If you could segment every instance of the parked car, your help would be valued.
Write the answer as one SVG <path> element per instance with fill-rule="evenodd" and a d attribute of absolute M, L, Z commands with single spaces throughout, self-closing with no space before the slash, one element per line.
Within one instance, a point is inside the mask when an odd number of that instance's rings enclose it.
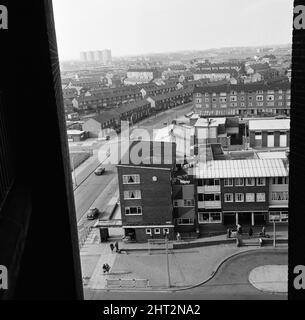
<path fill-rule="evenodd" d="M 101 166 L 100 166 L 94 171 L 95 175 L 103 175 L 101 174 L 105 173 L 105 168 Z"/>
<path fill-rule="evenodd" d="M 88 220 L 92 220 L 96 219 L 99 215 L 100 212 L 99 211 L 97 208 L 90 208 L 87 213 L 87 218 Z"/>

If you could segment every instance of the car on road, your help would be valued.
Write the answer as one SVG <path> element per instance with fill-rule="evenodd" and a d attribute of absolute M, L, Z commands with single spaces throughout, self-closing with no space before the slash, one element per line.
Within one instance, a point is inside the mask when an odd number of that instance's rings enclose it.
<path fill-rule="evenodd" d="M 92 220 L 96 219 L 99 215 L 100 212 L 99 211 L 97 208 L 90 208 L 87 213 L 87 218 L 88 220 Z"/>
<path fill-rule="evenodd" d="M 101 174 L 105 173 L 105 168 L 101 166 L 100 166 L 94 171 L 95 175 L 103 175 Z"/>

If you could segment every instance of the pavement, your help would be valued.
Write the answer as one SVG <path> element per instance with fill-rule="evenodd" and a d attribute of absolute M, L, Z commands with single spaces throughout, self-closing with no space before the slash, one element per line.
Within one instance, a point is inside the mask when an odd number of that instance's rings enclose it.
<path fill-rule="evenodd" d="M 122 253 L 112 253 L 110 249 L 109 244 L 119 239 L 121 235 L 118 233 L 111 234 L 110 242 L 104 243 L 99 243 L 98 229 L 94 229 L 81 250 L 81 258 L 85 288 L 93 290 L 113 290 L 106 286 L 106 279 L 140 279 L 148 280 L 149 284 L 149 288 L 142 290 L 167 290 L 168 279 L 167 274 L 167 263 L 165 249 L 153 250 L 149 251 L 146 243 L 133 243 L 131 251 L 124 251 L 125 244 L 119 241 L 119 248 L 122 249 Z M 208 246 L 200 246 L 189 248 L 169 250 L 169 262 L 171 290 L 178 290 L 196 286 L 201 283 L 209 280 L 215 273 L 222 263 L 234 255 L 253 250 L 259 250 L 264 249 L 257 246 L 247 247 L 249 246 L 238 247 L 234 244 L 223 244 Z M 218 236 L 206 238 L 197 239 L 193 242 L 217 240 L 222 241 L 226 236 Z M 102 271 L 102 265 L 107 262 L 111 267 L 110 274 L 104 275 Z M 276 237 L 284 239 L 288 234 L 283 231 Z M 282 244 L 277 246 L 279 250 L 287 247 L 287 244 Z M 267 249 L 272 250 L 273 246 Z"/>
<path fill-rule="evenodd" d="M 84 288 L 85 300 L 91 300 L 151 300 L 189 300 L 193 301 L 198 300 L 287 300 L 287 294 L 266 292 L 256 289 L 249 281 L 249 273 L 255 268 L 264 265 L 282 265 L 284 266 L 288 264 L 288 248 L 274 248 L 270 247 L 268 248 L 263 248 L 242 252 L 224 260 L 219 266 L 216 272 L 211 279 L 204 283 L 200 283 L 196 286 L 178 290 L 143 290 L 139 289 L 129 290 L 105 290 L 91 289 L 86 286 Z M 202 280 L 199 275 L 196 277 L 198 282 Z M 192 272 L 191 262 L 189 272 Z"/>

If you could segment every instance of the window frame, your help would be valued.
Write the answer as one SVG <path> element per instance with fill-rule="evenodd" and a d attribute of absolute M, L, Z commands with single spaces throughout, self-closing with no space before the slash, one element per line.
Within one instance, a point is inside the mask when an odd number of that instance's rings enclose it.
<path fill-rule="evenodd" d="M 240 187 L 244 186 L 245 180 L 244 182 L 244 178 L 234 178 L 234 184 L 236 187 Z M 239 180 L 240 182 L 242 179 L 243 183 L 242 184 L 238 184 L 235 182 Z"/>
<path fill-rule="evenodd" d="M 266 193 L 264 192 L 260 192 L 256 193 L 256 202 L 266 202 Z M 258 199 L 258 195 L 264 195 L 264 200 L 260 200 Z"/>
<path fill-rule="evenodd" d="M 124 212 L 125 210 L 125 215 L 129 216 L 136 215 L 143 215 L 143 213 L 142 206 L 127 206 L 123 209 L 125 209 Z M 139 207 L 141 212 L 142 213 L 126 213 L 127 209 L 128 210 L 130 211 L 131 208 L 137 208 L 137 212 L 139 211 Z"/>
<path fill-rule="evenodd" d="M 141 190 L 124 190 L 124 194 L 123 197 L 124 195 L 124 200 L 137 200 L 142 199 L 142 197 Z M 134 194 L 139 193 L 139 197 L 132 198 L 129 196 L 130 197 L 125 197 L 125 193 L 127 193 L 128 192 L 132 192 L 136 193 Z"/>
<path fill-rule="evenodd" d="M 265 186 L 266 184 L 266 178 L 264 177 L 260 177 L 258 178 L 256 178 L 256 186 Z M 262 179 L 263 179 L 264 183 L 262 184 L 259 183 L 259 180 Z"/>
<path fill-rule="evenodd" d="M 239 203 L 244 202 L 246 201 L 244 201 L 245 199 L 244 193 L 235 193 L 235 202 Z M 242 200 L 238 200 L 238 196 L 241 195 L 242 195 Z"/>
<path fill-rule="evenodd" d="M 232 178 L 225 178 L 224 181 L 224 187 L 232 187 L 234 184 L 234 179 Z M 226 184 L 227 179 L 228 180 L 231 180 L 231 184 Z"/>
<path fill-rule="evenodd" d="M 127 175 L 122 175 L 122 178 L 123 184 L 129 185 L 132 184 L 140 184 L 140 175 L 138 174 L 129 174 Z M 131 177 L 133 176 L 138 178 L 138 180 L 139 181 L 133 182 L 128 182 L 130 176 Z M 125 177 L 127 177 L 127 182 L 124 181 Z M 137 180 L 137 179 L 133 179 L 136 180 Z"/>
<path fill-rule="evenodd" d="M 234 201 L 234 194 L 232 193 L 224 193 L 224 202 L 231 203 L 235 202 Z M 230 195 L 231 201 L 227 201 L 226 197 L 228 196 L 226 195 Z"/>

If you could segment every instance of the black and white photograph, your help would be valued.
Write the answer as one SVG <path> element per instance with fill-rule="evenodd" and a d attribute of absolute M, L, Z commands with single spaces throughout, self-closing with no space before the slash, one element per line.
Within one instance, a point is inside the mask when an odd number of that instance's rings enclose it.
<path fill-rule="evenodd" d="M 98 315 L 104 318 L 177 315 L 192 316 L 205 314 L 201 300 L 291 300 L 304 298 L 305 280 L 304 156 L 305 90 L 305 4 L 296 0 L 66 0 L 0 1 L 1 68 L 0 73 L 0 300 L 92 300 L 101 302 Z"/>

